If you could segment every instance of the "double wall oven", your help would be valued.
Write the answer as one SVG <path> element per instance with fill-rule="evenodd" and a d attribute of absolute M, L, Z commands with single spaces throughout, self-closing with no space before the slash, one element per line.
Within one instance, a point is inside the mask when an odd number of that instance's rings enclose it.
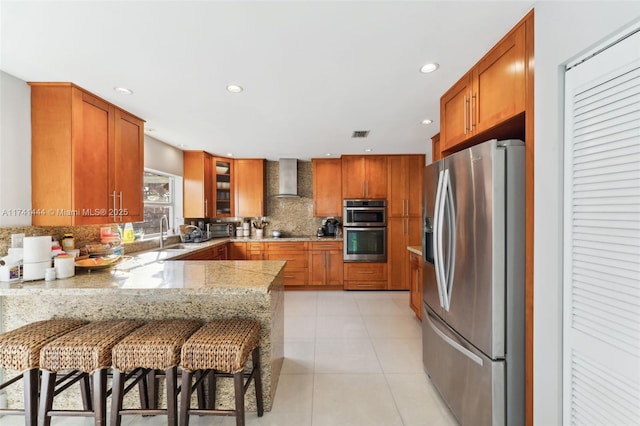
<path fill-rule="evenodd" d="M 344 212 L 343 219 L 344 255 L 344 262 L 386 262 L 387 258 L 386 245 L 386 200 L 380 199 L 348 199 L 343 201 Z"/>

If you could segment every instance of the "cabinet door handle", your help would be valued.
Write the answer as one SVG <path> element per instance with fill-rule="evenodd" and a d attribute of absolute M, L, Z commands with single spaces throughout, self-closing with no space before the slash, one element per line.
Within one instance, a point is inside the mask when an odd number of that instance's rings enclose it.
<path fill-rule="evenodd" d="M 119 198 L 120 202 L 119 203 L 120 208 L 119 210 L 120 220 L 122 223 L 123 202 L 123 193 L 121 190 L 119 193 Z"/>
<path fill-rule="evenodd" d="M 469 130 L 470 132 L 473 131 L 474 124 L 473 113 L 473 98 L 475 98 L 475 96 L 473 96 L 472 91 L 470 91 L 469 104 L 469 116 L 470 114 L 469 121 Z"/>
<path fill-rule="evenodd" d="M 463 117 L 464 135 L 468 134 L 467 133 L 467 97 L 468 96 L 464 95 L 464 102 L 463 111 L 464 109 Z"/>
<path fill-rule="evenodd" d="M 113 218 L 114 222 L 117 220 L 116 217 L 116 192 L 115 189 L 112 193 L 113 201 L 113 211 L 112 209 L 113 214 Z"/>

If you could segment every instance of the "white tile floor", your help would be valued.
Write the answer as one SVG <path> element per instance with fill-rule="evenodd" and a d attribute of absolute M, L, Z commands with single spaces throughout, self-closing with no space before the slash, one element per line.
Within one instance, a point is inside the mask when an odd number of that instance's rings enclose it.
<path fill-rule="evenodd" d="M 408 292 L 347 292 L 337 291 L 319 292 L 285 292 L 285 359 L 272 410 L 259 419 L 254 411 L 246 414 L 247 426 L 394 426 L 453 426 L 458 425 L 423 372 L 421 357 L 421 325 L 409 307 Z M 164 417 L 150 417 L 124 416 L 123 425 L 161 426 L 167 424 Z M 234 417 L 194 417 L 189 423 L 194 426 L 215 425 L 234 426 Z M 54 418 L 51 425 L 86 426 L 92 424 L 89 420 L 78 418 Z M 24 424 L 23 417 L 8 416 L 0 419 L 0 426 L 18 426 Z"/>

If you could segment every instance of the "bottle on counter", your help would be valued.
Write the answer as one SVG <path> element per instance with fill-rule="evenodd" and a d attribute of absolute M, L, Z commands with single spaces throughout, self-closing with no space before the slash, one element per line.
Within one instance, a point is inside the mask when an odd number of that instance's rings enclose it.
<path fill-rule="evenodd" d="M 122 237 L 123 242 L 127 243 L 132 242 L 135 240 L 135 232 L 133 228 L 132 223 L 126 223 L 125 226 L 123 234 L 123 239 Z"/>

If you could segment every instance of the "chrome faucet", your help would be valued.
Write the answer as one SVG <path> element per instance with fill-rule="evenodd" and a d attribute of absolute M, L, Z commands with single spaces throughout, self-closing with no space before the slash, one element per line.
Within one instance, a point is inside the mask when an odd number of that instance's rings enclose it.
<path fill-rule="evenodd" d="M 166 241 L 167 237 L 163 232 L 163 221 L 166 225 L 166 230 L 168 234 L 169 227 L 168 223 L 168 219 L 166 215 L 163 215 L 160 219 L 160 248 L 164 248 L 164 242 Z"/>

